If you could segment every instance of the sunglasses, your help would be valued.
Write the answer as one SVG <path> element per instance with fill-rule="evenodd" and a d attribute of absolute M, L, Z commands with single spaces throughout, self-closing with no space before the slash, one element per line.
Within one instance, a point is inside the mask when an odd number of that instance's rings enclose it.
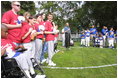
<path fill-rule="evenodd" d="M 14 4 L 15 6 L 20 7 L 20 5 Z"/>

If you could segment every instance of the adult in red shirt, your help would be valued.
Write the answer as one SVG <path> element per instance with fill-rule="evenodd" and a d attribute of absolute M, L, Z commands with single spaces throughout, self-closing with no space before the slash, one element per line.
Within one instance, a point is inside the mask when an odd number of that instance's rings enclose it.
<path fill-rule="evenodd" d="M 45 31 L 46 37 L 46 41 L 48 45 L 48 57 L 47 62 L 49 66 L 57 66 L 55 65 L 57 64 L 53 63 L 52 58 L 54 54 L 54 42 L 55 34 L 54 36 L 55 33 L 53 31 L 54 27 L 52 22 L 53 18 L 53 16 L 50 12 L 47 17 L 48 19 L 45 23 Z"/>
<path fill-rule="evenodd" d="M 21 31 L 21 27 L 22 25 L 17 23 L 18 17 L 17 11 L 18 13 L 20 10 L 20 2 L 16 1 L 13 1 L 11 4 L 12 9 L 4 13 L 2 19 L 2 24 L 5 24 L 8 28 L 9 29 L 8 32 L 8 39 L 10 39 L 13 43 L 14 41 L 15 45 L 18 45 L 18 43 L 21 43 L 20 33 Z"/>

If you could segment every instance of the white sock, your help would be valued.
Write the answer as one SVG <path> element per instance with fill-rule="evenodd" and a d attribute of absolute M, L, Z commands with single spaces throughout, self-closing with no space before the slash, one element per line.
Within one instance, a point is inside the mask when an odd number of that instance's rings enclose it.
<path fill-rule="evenodd" d="M 34 68 L 32 67 L 30 67 L 30 72 L 31 74 L 35 74 Z"/>
<path fill-rule="evenodd" d="M 30 74 L 28 70 L 24 70 L 25 74 L 29 77 L 27 78 L 31 78 Z"/>

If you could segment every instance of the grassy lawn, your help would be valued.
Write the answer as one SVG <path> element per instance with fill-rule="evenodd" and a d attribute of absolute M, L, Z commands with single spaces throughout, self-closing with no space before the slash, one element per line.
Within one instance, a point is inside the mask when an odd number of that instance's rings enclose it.
<path fill-rule="evenodd" d="M 98 66 L 114 64 L 117 64 L 117 49 L 102 48 L 88 47 L 89 48 L 85 47 L 80 47 L 77 41 L 73 47 L 72 46 L 70 50 L 66 50 L 65 48 L 61 46 L 61 42 L 59 42 L 58 49 L 61 51 L 59 52 L 54 55 L 53 60 L 57 65 L 56 67 L 83 67 Z M 56 69 L 44 68 L 46 74 L 48 78 L 116 78 L 117 76 L 117 66 L 110 66 L 110 67 L 94 68 L 78 69 Z M 47 64 L 44 65 L 47 66 Z"/>

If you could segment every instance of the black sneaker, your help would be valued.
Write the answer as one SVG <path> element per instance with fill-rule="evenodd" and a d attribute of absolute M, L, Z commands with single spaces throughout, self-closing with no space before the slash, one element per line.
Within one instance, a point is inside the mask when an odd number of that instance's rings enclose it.
<path fill-rule="evenodd" d="M 36 74 L 31 74 L 31 77 L 34 78 L 35 78 L 37 74 L 35 73 Z"/>

